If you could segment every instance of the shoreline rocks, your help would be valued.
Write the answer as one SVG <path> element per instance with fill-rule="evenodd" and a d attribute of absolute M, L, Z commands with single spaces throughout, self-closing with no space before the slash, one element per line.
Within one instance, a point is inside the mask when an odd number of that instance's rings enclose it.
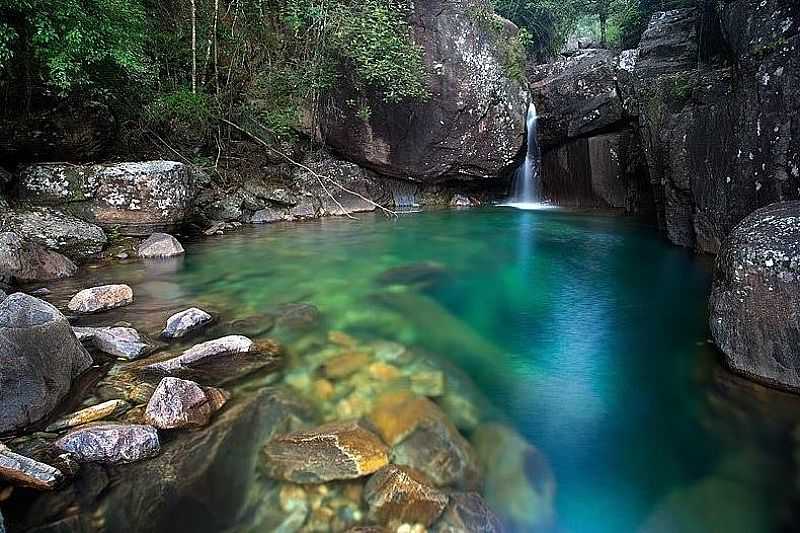
<path fill-rule="evenodd" d="M 0 212 L 0 231 L 12 232 L 44 247 L 62 254 L 73 260 L 79 261 L 95 257 L 100 254 L 108 243 L 108 239 L 101 228 L 77 218 L 51 208 L 43 207 L 32 207 L 23 209 Z"/>
<path fill-rule="evenodd" d="M 17 293 L 5 298 L 0 304 L 0 365 L 3 369 L 0 375 L 0 433 L 10 432 L 40 421 L 49 414 L 68 393 L 74 380 L 91 366 L 92 359 L 74 335 L 66 318 L 50 304 L 28 295 Z"/>
<path fill-rule="evenodd" d="M 231 355 L 250 353 L 256 351 L 256 344 L 249 338 L 239 335 L 231 335 L 207 341 L 196 345 L 188 349 L 178 356 L 167 360 L 151 364 L 145 367 L 152 370 L 170 373 L 185 367 L 201 363 L 208 360 Z"/>
<path fill-rule="evenodd" d="M 138 247 L 137 253 L 140 258 L 147 259 L 166 258 L 179 256 L 184 254 L 185 250 L 179 241 L 171 235 L 163 233 L 153 233 L 144 241 Z"/>
<path fill-rule="evenodd" d="M 265 468 L 271 477 L 303 484 L 322 483 L 337 480 L 356 479 L 373 473 L 389 463 L 387 446 L 372 432 L 357 421 L 331 422 L 317 428 L 277 436 L 265 446 L 262 453 Z"/>
<path fill-rule="evenodd" d="M 74 327 L 73 330 L 82 342 L 89 344 L 98 350 L 109 355 L 129 360 L 135 360 L 145 356 L 154 348 L 144 341 L 136 329 L 125 327 L 102 327 L 98 328 L 82 327 Z"/>
<path fill-rule="evenodd" d="M 784 202 L 770 205 L 753 213 L 736 226 L 722 246 L 717 257 L 710 301 L 711 312 L 709 322 L 713 339 L 722 352 L 728 365 L 736 371 L 774 386 L 800 392 L 800 316 L 797 311 L 800 307 L 800 202 Z"/>
<path fill-rule="evenodd" d="M 24 241 L 16 234 L 12 232 L 0 233 L 0 281 L 7 283 L 14 281 L 22 283 L 38 281 L 48 281 L 72 277 L 77 271 L 77 267 L 71 260 L 56 252 L 49 250 L 38 244 Z"/>
<path fill-rule="evenodd" d="M 92 314 L 125 306 L 133 303 L 134 299 L 133 290 L 127 285 L 120 284 L 116 285 L 107 285 L 85 289 L 76 294 L 68 304 L 68 309 L 73 312 L 81 314 Z"/>
<path fill-rule="evenodd" d="M 371 476 L 364 487 L 364 497 L 370 509 L 370 519 L 382 524 L 419 523 L 427 527 L 433 524 L 446 508 L 449 500 L 448 496 L 434 487 L 424 474 L 412 468 L 394 465 L 388 465 Z"/>
<path fill-rule="evenodd" d="M 160 335 L 164 338 L 175 339 L 184 337 L 208 325 L 213 321 L 213 317 L 208 313 L 198 308 L 193 307 L 175 314 L 171 316 L 167 319 L 166 326 Z"/>
<path fill-rule="evenodd" d="M 134 425 L 114 423 L 96 423 L 74 430 L 57 440 L 55 444 L 59 448 L 75 455 L 80 462 L 94 462 L 108 464 L 130 463 L 153 457 L 160 453 L 160 444 L 158 435 L 154 427 L 145 425 Z"/>
<path fill-rule="evenodd" d="M 164 377 L 160 382 L 149 401 L 145 411 L 145 422 L 159 429 L 173 429 L 197 427 L 203 427 L 208 425 L 212 415 L 227 402 L 228 397 L 222 390 L 213 388 L 202 388 L 196 382 L 170 377 Z"/>
<path fill-rule="evenodd" d="M 102 420 L 108 417 L 119 415 L 130 409 L 130 404 L 124 400 L 112 399 L 80 410 L 69 415 L 47 426 L 46 432 L 55 432 Z"/>
<path fill-rule="evenodd" d="M 40 490 L 53 490 L 63 481 L 64 477 L 60 471 L 53 467 L 16 453 L 0 442 L 0 478 L 10 481 L 13 485 Z"/>

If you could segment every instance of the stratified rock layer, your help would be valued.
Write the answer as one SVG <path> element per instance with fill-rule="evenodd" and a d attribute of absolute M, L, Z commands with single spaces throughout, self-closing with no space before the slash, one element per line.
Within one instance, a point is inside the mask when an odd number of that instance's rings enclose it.
<path fill-rule="evenodd" d="M 775 203 L 757 211 L 738 224 L 724 243 L 717 258 L 710 304 L 711 309 L 710 326 L 714 340 L 725 355 L 726 361 L 735 370 L 774 385 L 800 391 L 800 265 L 800 202 Z"/>

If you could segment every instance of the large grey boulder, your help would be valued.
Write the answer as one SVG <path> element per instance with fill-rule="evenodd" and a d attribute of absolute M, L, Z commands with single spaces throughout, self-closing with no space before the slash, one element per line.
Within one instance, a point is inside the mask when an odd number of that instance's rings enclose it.
<path fill-rule="evenodd" d="M 756 211 L 736 226 L 724 243 L 717 258 L 710 304 L 711 310 L 710 325 L 714 341 L 722 351 L 729 366 L 738 372 L 779 387 L 800 391 L 800 279 L 800 201 L 774 204 Z"/>
<path fill-rule="evenodd" d="M 513 164 L 524 143 L 524 124 L 529 99 L 524 79 L 511 79 L 507 65 L 512 59 L 507 55 L 508 41 L 517 31 L 513 24 L 501 19 L 485 21 L 487 5 L 479 0 L 420 0 L 413 2 L 408 21 L 412 37 L 422 50 L 430 99 L 426 102 L 387 103 L 374 91 L 360 91 L 350 83 L 337 83 L 320 105 L 320 132 L 326 144 L 346 159 L 389 177 L 417 179 L 432 182 L 453 178 L 480 178 L 497 176 Z M 361 112 L 365 107 L 370 110 L 368 118 Z"/>
<path fill-rule="evenodd" d="M 82 219 L 105 226 L 118 226 L 125 233 L 135 235 L 149 234 L 155 229 L 166 229 L 185 223 L 191 216 L 199 180 L 192 169 L 183 163 L 168 161 L 148 161 L 97 165 L 76 166 L 57 163 L 35 165 L 28 167 L 21 172 L 18 181 L 18 194 L 21 199 L 39 204 L 65 207 Z"/>
<path fill-rule="evenodd" d="M 12 280 L 19 282 L 47 281 L 72 277 L 77 271 L 77 266 L 70 260 L 59 253 L 48 250 L 39 244 L 23 241 L 17 234 L 10 232 L 0 233 L 0 280 L 7 283 Z"/>
<path fill-rule="evenodd" d="M 19 210 L 7 210 L 0 213 L 0 231 L 13 232 L 25 239 L 60 253 L 74 260 L 80 260 L 95 256 L 101 252 L 107 243 L 107 238 L 102 229 L 95 225 L 74 217 L 56 209 L 44 207 L 35 207 Z"/>
<path fill-rule="evenodd" d="M 0 434 L 20 429 L 45 418 L 69 391 L 73 381 L 92 364 L 91 358 L 74 335 L 66 318 L 55 308 L 47 303 L 25 294 L 17 293 L 9 296 L 0 303 Z"/>

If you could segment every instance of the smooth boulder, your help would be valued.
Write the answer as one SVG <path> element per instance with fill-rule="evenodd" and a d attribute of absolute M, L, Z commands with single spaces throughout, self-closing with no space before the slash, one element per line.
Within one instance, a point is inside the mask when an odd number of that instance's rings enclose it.
<path fill-rule="evenodd" d="M 29 282 L 54 280 L 72 277 L 77 271 L 77 266 L 68 258 L 33 242 L 26 242 L 13 232 L 0 233 L 0 280 L 14 281 L 24 283 Z"/>
<path fill-rule="evenodd" d="M 68 393 L 74 380 L 91 366 L 92 359 L 74 335 L 66 318 L 50 304 L 28 295 L 17 293 L 9 296 L 0 303 L 0 433 L 14 431 L 39 421 L 48 415 Z"/>
<path fill-rule="evenodd" d="M 336 480 L 356 479 L 373 473 L 389 463 L 388 449 L 381 439 L 361 423 L 356 421 L 332 422 L 317 428 L 279 435 L 269 442 L 263 450 L 264 467 L 272 478 L 299 483 L 323 483 Z"/>
<path fill-rule="evenodd" d="M 158 433 L 154 427 L 146 425 L 137 425 L 113 423 L 98 423 L 85 426 L 72 431 L 55 442 L 57 447 L 76 456 L 80 462 L 92 462 L 108 464 L 132 463 L 158 455 L 160 448 Z"/>
<path fill-rule="evenodd" d="M 159 429 L 171 429 L 201 427 L 208 425 L 212 415 L 226 403 L 227 395 L 219 389 L 211 388 L 204 388 L 192 381 L 169 377 L 165 377 L 160 382 L 147 405 L 145 413 L 145 422 Z"/>
<path fill-rule="evenodd" d="M 68 309 L 72 312 L 82 314 L 91 314 L 103 311 L 117 308 L 131 304 L 134 300 L 133 291 L 128 285 L 120 284 L 108 285 L 85 289 L 76 294 L 71 300 L 68 305 Z"/>
<path fill-rule="evenodd" d="M 182 338 L 202 328 L 213 321 L 213 316 L 199 308 L 191 308 L 170 316 L 167 320 L 165 329 L 161 333 L 162 337 L 171 339 Z"/>
<path fill-rule="evenodd" d="M 148 259 L 159 258 L 166 258 L 179 256 L 184 254 L 185 250 L 181 244 L 174 236 L 164 233 L 154 233 L 139 245 L 137 253 L 140 258 Z"/>
<path fill-rule="evenodd" d="M 753 213 L 736 226 L 724 243 L 717 257 L 712 291 L 710 299 L 710 326 L 713 338 L 731 368 L 740 373 L 778 387 L 800 391 L 800 267 L 800 202 L 784 202 L 770 205 Z"/>

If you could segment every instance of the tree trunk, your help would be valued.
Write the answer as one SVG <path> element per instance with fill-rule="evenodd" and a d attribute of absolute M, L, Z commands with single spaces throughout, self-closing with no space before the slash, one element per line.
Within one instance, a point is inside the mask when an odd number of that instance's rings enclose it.
<path fill-rule="evenodd" d="M 607 14 L 603 13 L 602 12 L 599 16 L 600 30 L 601 48 L 607 48 Z"/>
<path fill-rule="evenodd" d="M 196 0 L 190 0 L 191 4 L 191 26 L 192 32 L 191 36 L 192 64 L 192 93 L 196 95 L 197 83 L 197 66 L 196 33 Z"/>

